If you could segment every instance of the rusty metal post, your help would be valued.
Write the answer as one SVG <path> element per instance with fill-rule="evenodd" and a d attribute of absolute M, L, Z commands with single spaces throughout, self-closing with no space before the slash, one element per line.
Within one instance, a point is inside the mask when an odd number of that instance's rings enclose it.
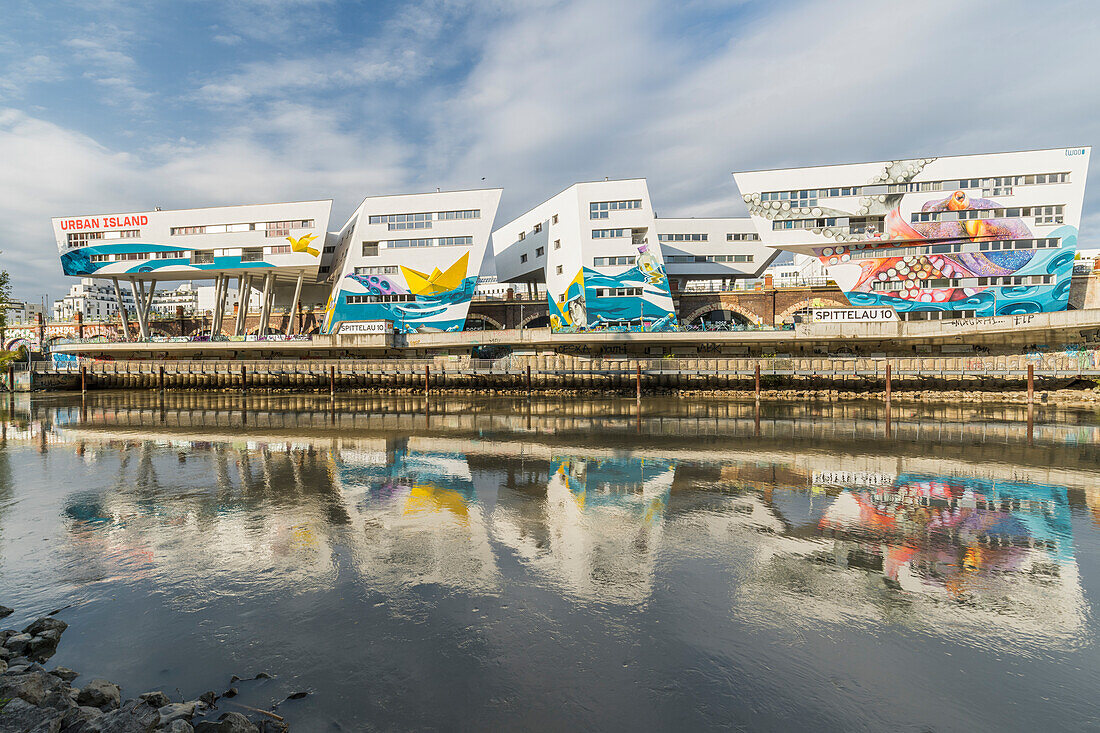
<path fill-rule="evenodd" d="M 758 400 L 760 399 L 761 386 L 761 373 L 760 366 L 759 362 L 755 362 L 755 399 Z"/>
<path fill-rule="evenodd" d="M 424 394 L 428 396 L 430 389 L 430 366 L 426 364 L 424 375 Z"/>
<path fill-rule="evenodd" d="M 528 364 L 526 367 L 526 389 L 529 395 L 532 387 L 531 372 L 531 366 Z"/>
<path fill-rule="evenodd" d="M 247 392 L 248 385 L 247 382 L 247 370 L 246 366 L 242 364 L 241 369 L 241 392 Z"/>
<path fill-rule="evenodd" d="M 1034 365 L 1029 363 L 1027 369 L 1027 400 L 1029 405 L 1034 403 Z"/>
<path fill-rule="evenodd" d="M 162 393 L 165 389 L 165 367 L 160 364 L 158 374 L 158 388 Z"/>
<path fill-rule="evenodd" d="M 335 366 L 330 364 L 329 373 L 329 378 L 330 396 L 334 396 L 335 390 Z"/>
<path fill-rule="evenodd" d="M 641 369 L 640 364 L 636 366 L 636 399 L 640 400 L 642 391 L 641 384 Z"/>
<path fill-rule="evenodd" d="M 888 362 L 886 365 L 885 399 L 888 406 L 891 400 L 892 380 L 892 365 Z"/>
<path fill-rule="evenodd" d="M 8 371 L 8 389 L 9 393 L 14 393 L 15 389 L 14 376 L 14 371 L 13 367 L 9 364 Z"/>
<path fill-rule="evenodd" d="M 86 366 L 82 365 L 80 368 L 81 386 L 81 390 L 82 394 L 86 392 Z"/>

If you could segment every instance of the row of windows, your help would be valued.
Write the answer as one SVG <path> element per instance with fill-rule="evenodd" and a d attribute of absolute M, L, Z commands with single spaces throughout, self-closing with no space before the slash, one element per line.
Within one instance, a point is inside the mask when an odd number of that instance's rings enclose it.
<path fill-rule="evenodd" d="M 760 237 L 757 233 L 753 232 L 754 233 L 727 233 L 726 237 L 727 241 L 759 241 Z"/>
<path fill-rule="evenodd" d="M 750 263 L 754 261 L 754 255 L 732 254 L 723 254 L 721 255 L 701 255 L 697 256 L 677 255 L 671 255 L 664 258 L 666 263 L 673 264 L 683 264 L 716 262 L 720 263 L 725 262 L 746 263 Z"/>
<path fill-rule="evenodd" d="M 395 265 L 387 265 L 385 266 L 380 266 L 358 267 L 354 269 L 355 274 L 360 275 L 382 275 L 397 274 L 399 270 L 399 267 Z"/>
<path fill-rule="evenodd" d="M 289 220 L 285 221 L 279 221 L 208 225 L 201 225 L 181 227 L 172 227 L 169 233 L 173 236 L 245 232 L 263 230 L 268 237 L 279 237 L 288 236 L 293 229 L 314 228 L 314 220 Z"/>
<path fill-rule="evenodd" d="M 115 230 L 117 231 L 80 232 L 67 234 L 67 244 L 70 246 L 82 245 L 95 240 L 105 240 L 135 238 L 140 237 L 140 230 Z"/>
<path fill-rule="evenodd" d="M 600 257 L 594 258 L 593 263 L 595 267 L 629 265 L 634 265 L 636 261 L 636 256 L 615 256 L 613 257 Z"/>
<path fill-rule="evenodd" d="M 911 216 L 911 222 L 950 221 L 961 220 L 1035 217 L 1036 224 L 1059 224 L 1064 222 L 1064 205 L 1052 205 L 1051 206 L 1017 207 L 981 209 L 973 209 L 957 211 L 941 211 L 913 212 Z"/>
<path fill-rule="evenodd" d="M 387 224 L 389 230 L 401 230 L 428 229 L 432 227 L 432 221 L 442 221 L 476 219 L 480 218 L 480 209 L 472 210 L 457 210 L 449 211 L 378 215 L 370 215 L 369 224 Z"/>
<path fill-rule="evenodd" d="M 590 202 L 590 219 L 605 219 L 609 217 L 609 212 L 619 210 L 636 210 L 641 208 L 641 200 L 622 200 L 616 201 Z"/>
<path fill-rule="evenodd" d="M 592 239 L 607 238 L 613 238 L 624 237 L 627 230 L 623 229 L 594 229 L 591 233 Z"/>
<path fill-rule="evenodd" d="M 642 288 L 598 288 L 594 290 L 596 297 L 622 297 L 629 296 L 640 297 L 642 294 Z"/>
<path fill-rule="evenodd" d="M 138 252 L 91 255 L 90 260 L 94 262 L 107 262 L 128 261 L 152 259 L 182 259 L 192 257 L 192 264 L 212 264 L 215 253 L 211 251 L 195 251 L 179 250 L 177 251 Z M 240 249 L 239 254 L 242 262 L 251 262 L 262 261 L 266 255 L 292 254 L 292 247 L 288 244 L 263 247 L 244 248 Z M 224 251 L 226 256 L 233 256 L 238 253 L 235 249 Z"/>
<path fill-rule="evenodd" d="M 350 295 L 346 296 L 346 303 L 351 304 L 381 303 L 396 302 L 415 302 L 415 296 L 412 294 L 392 294 L 388 295 L 367 294 L 363 295 Z"/>
<path fill-rule="evenodd" d="M 820 217 L 811 219 L 790 219 L 773 221 L 773 230 L 812 229 L 832 227 L 846 228 L 848 233 L 859 234 L 879 232 L 883 231 L 885 224 L 885 217 Z"/>
<path fill-rule="evenodd" d="M 960 279 L 956 278 L 945 278 L 926 280 L 906 281 L 876 281 L 872 283 L 872 288 L 877 291 L 892 292 L 904 291 L 913 289 L 950 288 L 984 286 L 1035 285 L 1054 283 L 1054 275 L 1045 275 L 984 277 Z"/>
<path fill-rule="evenodd" d="M 816 204 L 818 198 L 831 198 L 851 196 L 889 194 L 962 189 L 981 189 L 988 191 L 1022 185 L 1069 183 L 1069 172 L 1052 173 L 981 178 L 958 179 L 890 184 L 872 184 L 861 186 L 764 192 L 760 194 L 761 201 L 788 201 L 795 206 L 811 206 Z M 1011 195 L 1010 190 L 995 195 Z"/>
<path fill-rule="evenodd" d="M 658 234 L 658 240 L 662 242 L 689 242 L 708 241 L 708 234 L 704 233 L 691 233 L 681 234 Z"/>
<path fill-rule="evenodd" d="M 972 247 L 971 243 L 956 242 L 949 244 L 938 244 L 903 247 L 886 247 L 861 249 L 849 249 L 847 252 L 852 259 L 871 259 L 939 254 L 949 254 L 973 250 L 966 247 Z M 1045 238 L 1041 239 L 1017 239 L 986 241 L 979 244 L 979 251 L 994 251 L 999 250 L 1057 248 L 1061 246 L 1061 238 Z M 830 247 L 821 252 L 826 256 L 833 255 Z"/>

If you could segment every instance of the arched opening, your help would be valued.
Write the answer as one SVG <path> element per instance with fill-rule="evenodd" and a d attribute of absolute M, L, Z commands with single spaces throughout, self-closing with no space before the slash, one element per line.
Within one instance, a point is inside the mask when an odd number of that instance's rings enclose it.
<path fill-rule="evenodd" d="M 742 330 L 753 325 L 745 316 L 737 312 L 717 307 L 697 314 L 688 324 L 690 328 L 706 331 L 725 331 Z"/>
<path fill-rule="evenodd" d="M 464 331 L 478 331 L 501 330 L 504 326 L 493 318 L 480 314 L 469 314 L 466 321 Z"/>
<path fill-rule="evenodd" d="M 520 329 L 542 328 L 546 328 L 550 327 L 550 318 L 549 314 L 544 314 L 531 317 L 520 324 Z"/>

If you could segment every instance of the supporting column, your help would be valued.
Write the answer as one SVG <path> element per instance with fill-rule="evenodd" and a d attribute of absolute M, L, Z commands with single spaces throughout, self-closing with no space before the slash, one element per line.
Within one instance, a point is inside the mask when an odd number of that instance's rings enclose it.
<path fill-rule="evenodd" d="M 223 274 L 218 276 L 215 288 L 215 300 L 212 320 L 211 339 L 215 339 L 220 334 L 223 315 L 226 290 L 226 285 L 228 278 Z"/>
<path fill-rule="evenodd" d="M 146 325 L 146 330 L 151 336 L 151 319 L 153 298 L 156 285 L 156 281 L 150 280 L 149 283 L 149 290 L 145 302 L 143 315 Z"/>
<path fill-rule="evenodd" d="M 273 273 L 268 272 L 264 277 L 264 284 L 261 315 L 259 327 L 258 331 L 258 335 L 265 335 L 267 331 L 271 308 L 273 277 Z"/>
<path fill-rule="evenodd" d="M 144 290 L 143 286 L 139 289 L 139 282 L 131 277 L 130 284 L 134 300 L 139 329 L 139 334 L 142 339 L 148 338 L 148 333 L 146 324 L 142 309 L 144 301 Z"/>
<path fill-rule="evenodd" d="M 122 326 L 125 340 L 129 340 L 130 336 L 129 325 L 127 313 L 121 293 L 119 283 L 117 278 L 112 278 L 112 282 L 114 287 Z"/>
<path fill-rule="evenodd" d="M 243 335 L 248 309 L 248 302 L 250 298 L 251 278 L 249 274 L 245 273 L 238 277 L 238 310 L 233 335 L 238 337 Z"/>
<path fill-rule="evenodd" d="M 286 332 L 287 336 L 291 335 L 294 328 L 295 320 L 297 316 L 299 300 L 303 281 L 304 273 L 299 273 L 296 283 L 294 294 L 290 305 L 288 321 Z"/>

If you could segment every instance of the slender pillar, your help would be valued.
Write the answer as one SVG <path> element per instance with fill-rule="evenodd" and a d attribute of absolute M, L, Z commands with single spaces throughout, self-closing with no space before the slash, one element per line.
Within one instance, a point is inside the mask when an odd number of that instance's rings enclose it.
<path fill-rule="evenodd" d="M 304 275 L 303 273 L 299 273 L 296 283 L 294 294 L 290 307 L 286 332 L 287 336 L 291 335 L 294 328 L 295 321 L 299 307 L 299 301 Z"/>
<path fill-rule="evenodd" d="M 238 337 L 243 335 L 246 321 L 249 299 L 250 301 L 251 276 L 246 273 L 238 276 L 238 310 L 233 335 Z"/>
<path fill-rule="evenodd" d="M 125 340 L 129 340 L 130 336 L 128 318 L 119 283 L 117 278 L 112 278 L 112 281 L 116 296 L 124 338 Z"/>
<path fill-rule="evenodd" d="M 156 280 L 149 280 L 149 289 L 145 305 L 144 312 L 146 323 L 148 328 L 151 320 L 150 315 L 152 312 L 152 305 L 154 293 L 156 286 Z"/>
<path fill-rule="evenodd" d="M 144 290 L 143 286 L 139 287 L 140 283 L 134 279 L 130 279 L 131 290 L 134 298 L 135 306 L 139 329 L 139 334 L 142 339 L 148 338 L 148 332 L 146 322 L 142 311 L 144 302 Z"/>
<path fill-rule="evenodd" d="M 272 294 L 273 274 L 269 272 L 265 275 L 264 280 L 262 306 L 260 322 L 258 332 L 260 336 L 266 335 L 270 315 Z"/>
<path fill-rule="evenodd" d="M 215 288 L 215 299 L 211 331 L 211 339 L 215 338 L 220 334 L 224 308 L 227 278 L 224 274 L 218 276 Z"/>

